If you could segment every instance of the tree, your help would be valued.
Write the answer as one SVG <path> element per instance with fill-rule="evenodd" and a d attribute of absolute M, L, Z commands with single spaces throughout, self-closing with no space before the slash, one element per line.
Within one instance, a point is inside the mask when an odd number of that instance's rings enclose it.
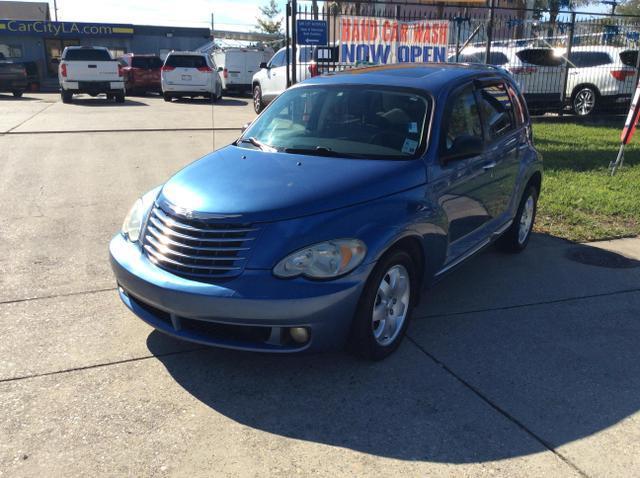
<path fill-rule="evenodd" d="M 640 0 L 628 0 L 623 2 L 618 6 L 616 7 L 615 12 L 619 14 L 636 15 L 640 15 Z"/>
<path fill-rule="evenodd" d="M 257 18 L 257 27 L 259 31 L 270 34 L 276 34 L 281 33 L 282 25 L 283 20 L 281 16 L 281 10 L 278 6 L 275 0 L 271 0 L 266 5 L 259 7 L 262 16 Z"/>

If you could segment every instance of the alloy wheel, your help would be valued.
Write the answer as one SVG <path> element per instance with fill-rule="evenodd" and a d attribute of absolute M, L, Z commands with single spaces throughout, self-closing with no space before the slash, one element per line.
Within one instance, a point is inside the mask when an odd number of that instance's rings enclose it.
<path fill-rule="evenodd" d="M 590 114 L 593 110 L 595 106 L 596 99 L 595 94 L 590 88 L 586 88 L 579 91 L 576 95 L 574 99 L 574 109 L 576 113 L 581 116 L 585 116 Z"/>
<path fill-rule="evenodd" d="M 372 328 L 374 337 L 377 343 L 383 346 L 388 346 L 394 341 L 402 329 L 409 310 L 411 285 L 410 282 L 410 276 L 406 268 L 400 264 L 396 264 L 387 271 L 380 282 L 374 304 L 372 316 Z"/>
<path fill-rule="evenodd" d="M 533 223 L 535 205 L 534 198 L 530 195 L 527 199 L 521 214 L 518 232 L 518 241 L 520 244 L 524 244 L 527 238 L 530 233 Z"/>

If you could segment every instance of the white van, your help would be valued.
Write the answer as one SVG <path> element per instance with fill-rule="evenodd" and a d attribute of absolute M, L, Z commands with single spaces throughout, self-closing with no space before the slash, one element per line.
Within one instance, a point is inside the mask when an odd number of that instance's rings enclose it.
<path fill-rule="evenodd" d="M 168 54 L 161 70 L 161 84 L 164 100 L 170 102 L 172 98 L 195 97 L 202 96 L 216 101 L 222 97 L 222 85 L 218 73 L 218 67 L 208 54 L 197 52 L 179 52 L 173 51 Z"/>
<path fill-rule="evenodd" d="M 260 64 L 268 61 L 273 56 L 274 52 L 272 48 L 268 47 L 262 48 L 228 48 L 214 51 L 212 55 L 216 64 L 222 68 L 220 75 L 225 92 L 236 92 L 238 93 L 251 92 L 252 86 L 252 77 L 259 69 Z"/>

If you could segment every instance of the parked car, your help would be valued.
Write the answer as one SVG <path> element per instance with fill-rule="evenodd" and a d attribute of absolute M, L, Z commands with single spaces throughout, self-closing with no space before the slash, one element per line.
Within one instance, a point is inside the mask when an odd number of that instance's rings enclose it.
<path fill-rule="evenodd" d="M 67 46 L 63 51 L 58 68 L 58 77 L 61 90 L 61 96 L 63 103 L 71 103 L 73 95 L 83 93 L 95 97 L 101 94 L 106 94 L 108 99 L 113 99 L 120 104 L 125 102 L 125 92 L 122 69 L 120 65 L 111 55 L 108 49 L 103 47 L 75 46 Z"/>
<path fill-rule="evenodd" d="M 124 77 L 125 87 L 127 94 L 145 94 L 149 92 L 161 93 L 162 89 L 161 84 L 161 70 L 163 62 L 158 55 L 128 53 L 119 58 Z"/>
<path fill-rule="evenodd" d="M 541 158 L 534 147 L 527 109 L 512 77 L 489 67 L 407 65 L 369 68 L 310 79 L 287 90 L 249 126 L 237 141 L 187 166 L 163 184 L 137 200 L 109 248 L 121 299 L 137 316 L 160 331 L 193 342 L 236 349 L 286 353 L 348 345 L 363 356 L 380 360 L 398 347 L 422 290 L 494 241 L 507 251 L 520 252 L 527 246 L 535 217 L 542 176 Z"/>
<path fill-rule="evenodd" d="M 240 93 L 251 92 L 252 88 L 252 79 L 255 72 L 259 70 L 259 66 L 270 59 L 274 53 L 272 48 L 266 47 L 262 48 L 230 48 L 220 49 L 213 52 L 213 57 L 214 61 L 222 70 L 220 74 L 224 92 L 233 92 Z"/>
<path fill-rule="evenodd" d="M 287 88 L 287 73 L 286 69 L 287 57 L 287 48 L 282 48 L 273 56 L 269 62 L 260 65 L 260 69 L 253 77 L 252 82 L 254 105 L 255 112 L 259 114 L 267 105 Z M 297 46 L 296 80 L 300 81 L 323 74 L 329 71 L 329 65 L 337 61 L 338 55 L 337 47 L 325 47 Z M 289 62 L 291 63 L 292 52 L 289 48 Z M 290 64 L 289 71 L 290 77 L 293 71 Z"/>
<path fill-rule="evenodd" d="M 634 50 L 605 46 L 577 46 L 572 48 L 568 64 L 568 73 L 565 94 L 566 103 L 576 115 L 585 116 L 597 111 L 597 107 L 628 102 L 634 90 L 636 76 Z M 494 47 L 491 51 L 490 63 L 508 70 L 519 84 L 530 108 L 541 111 L 559 109 L 564 77 L 564 59 L 567 51 L 561 47 L 556 49 L 531 47 L 524 48 Z M 484 47 L 474 47 L 463 50 L 458 61 L 472 63 L 484 63 L 485 51 Z M 449 61 L 455 61 L 455 56 L 451 54 Z"/>
<path fill-rule="evenodd" d="M 191 98 L 200 97 L 213 98 L 214 102 L 222 98 L 222 83 L 218 74 L 218 68 L 209 54 L 197 52 L 178 52 L 172 51 L 167 56 L 161 71 L 161 81 L 164 100 L 169 102 L 174 98 L 190 97 Z"/>
<path fill-rule="evenodd" d="M 8 92 L 12 93 L 14 97 L 21 97 L 27 86 L 27 74 L 24 65 L 6 59 L 4 54 L 0 53 L 0 92 Z"/>

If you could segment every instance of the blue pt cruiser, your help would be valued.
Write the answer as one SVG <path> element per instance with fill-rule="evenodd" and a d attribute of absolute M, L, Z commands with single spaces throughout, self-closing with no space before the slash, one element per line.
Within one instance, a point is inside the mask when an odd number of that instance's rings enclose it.
<path fill-rule="evenodd" d="M 310 79 L 284 92 L 233 143 L 200 159 L 136 201 L 109 248 L 121 299 L 140 318 L 158 330 L 182 339 L 214 346 L 256 351 L 295 352 L 346 346 L 369 359 L 383 359 L 399 346 L 422 290 L 493 241 L 505 250 L 519 252 L 526 247 L 535 217 L 542 176 L 541 158 L 534 148 L 529 114 L 517 86 L 504 71 L 482 65 L 378 66 Z"/>

